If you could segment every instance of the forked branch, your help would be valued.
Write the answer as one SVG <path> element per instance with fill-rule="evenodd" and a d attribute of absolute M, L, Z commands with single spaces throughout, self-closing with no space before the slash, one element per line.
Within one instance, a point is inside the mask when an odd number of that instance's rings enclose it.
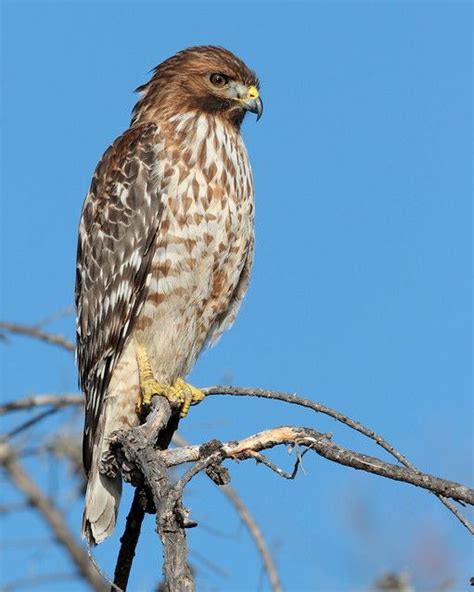
<path fill-rule="evenodd" d="M 214 440 L 201 445 L 159 450 L 155 444 L 160 431 L 166 424 L 166 420 L 156 421 L 160 411 L 155 407 L 145 424 L 132 430 L 116 432 L 111 446 L 115 459 L 124 479 L 149 490 L 157 511 L 157 531 L 163 543 L 165 585 L 167 590 L 194 590 L 193 576 L 187 564 L 187 554 L 185 529 L 195 525 L 184 508 L 182 498 L 186 485 L 201 471 L 216 475 L 222 474 L 221 465 L 225 459 L 240 460 L 253 459 L 268 466 L 282 476 L 293 478 L 301 456 L 297 460 L 293 473 L 289 475 L 271 463 L 261 453 L 281 444 L 312 451 L 329 460 L 353 468 L 420 487 L 445 499 L 450 498 L 464 504 L 474 505 L 474 491 L 460 484 L 421 472 L 414 468 L 393 464 L 343 447 L 331 441 L 331 436 L 306 427 L 284 426 L 267 430 L 240 440 L 223 443 Z M 341 416 L 346 426 L 349 421 L 358 426 L 358 430 L 375 440 L 397 458 L 404 458 L 379 436 L 345 416 Z M 167 469 L 186 463 L 195 463 L 176 482 L 172 483 Z M 293 395 L 288 395 L 291 403 L 302 401 L 310 406 L 312 402 L 299 399 Z M 112 467 L 103 467 L 105 472 L 117 469 Z M 331 415 L 342 415 L 329 409 Z M 163 398 L 155 397 L 155 404 Z M 278 398 L 283 399 L 282 393 L 278 393 Z"/>
<path fill-rule="evenodd" d="M 330 436 L 306 427 L 284 426 L 249 436 L 243 440 L 223 443 L 212 441 L 200 446 L 185 446 L 174 449 L 165 449 L 176 427 L 168 424 L 172 414 L 168 402 L 160 397 L 154 398 L 154 407 L 145 424 L 132 430 L 117 433 L 114 446 L 118 466 L 123 478 L 145 489 L 157 510 L 157 530 L 163 543 L 165 584 L 170 589 L 179 584 L 183 590 L 192 590 L 194 585 L 192 574 L 187 564 L 187 553 L 185 529 L 195 525 L 189 518 L 182 504 L 182 496 L 185 486 L 195 475 L 204 470 L 211 476 L 223 474 L 222 462 L 226 459 L 243 460 L 251 458 L 266 465 L 281 476 L 291 478 L 295 475 L 299 458 L 292 473 L 287 473 L 269 461 L 262 453 L 266 450 L 279 445 L 296 446 L 343 465 L 414 485 L 435 494 L 456 516 L 470 532 L 474 534 L 474 528 L 451 500 L 464 504 L 474 505 L 474 491 L 460 484 L 421 472 L 404 456 L 376 432 L 343 414 L 321 404 L 292 394 L 252 388 L 217 386 L 202 390 L 209 396 L 223 395 L 260 397 L 297 405 L 329 416 L 374 441 L 397 460 L 400 464 L 393 464 L 343 447 L 332 441 Z M 0 414 L 46 406 L 54 408 L 80 404 L 80 397 L 73 395 L 45 395 L 29 397 L 0 406 Z M 125 562 L 120 582 L 125 590 L 133 558 L 135 542 L 119 559 Z M 186 463 L 195 463 L 175 484 L 170 480 L 168 468 Z M 277 576 L 272 579 L 272 590 L 281 590 Z M 165 432 L 169 433 L 166 442 L 158 445 Z M 117 467 L 103 466 L 104 471 L 116 471 Z M 139 532 L 135 529 L 134 535 L 138 541 Z"/>

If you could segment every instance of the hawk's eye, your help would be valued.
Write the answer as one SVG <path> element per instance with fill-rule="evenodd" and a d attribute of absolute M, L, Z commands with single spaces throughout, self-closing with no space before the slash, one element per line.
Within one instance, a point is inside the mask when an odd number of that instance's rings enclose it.
<path fill-rule="evenodd" d="M 228 77 L 223 74 L 219 73 L 214 73 L 210 75 L 210 82 L 215 86 L 219 88 L 221 88 L 225 86 L 228 82 Z"/>

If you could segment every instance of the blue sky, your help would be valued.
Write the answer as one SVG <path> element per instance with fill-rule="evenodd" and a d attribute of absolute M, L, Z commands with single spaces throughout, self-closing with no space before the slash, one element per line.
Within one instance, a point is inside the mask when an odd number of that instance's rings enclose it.
<path fill-rule="evenodd" d="M 78 217 L 94 166 L 108 144 L 127 127 L 135 97 L 131 91 L 148 78 L 150 68 L 183 47 L 204 43 L 225 45 L 259 73 L 266 112 L 258 124 L 249 117 L 243 128 L 256 180 L 257 242 L 253 282 L 237 322 L 216 347 L 202 356 L 191 378 L 198 386 L 226 382 L 292 391 L 339 409 L 379 431 L 423 470 L 472 484 L 471 147 L 472 140 L 471 3 L 454 2 L 248 2 L 235 3 L 45 2 L 3 2 L 3 128 L 1 233 L 2 239 L 2 318 L 31 324 L 72 303 Z M 468 578 L 469 535 L 434 497 L 406 486 L 347 469 L 307 455 L 304 473 L 291 483 L 248 463 L 230 467 L 234 483 L 258 520 L 277 560 L 285 590 L 365 591 L 381 573 L 390 570 L 407 571 L 418 590 L 429 590 L 449 579 L 453 590 L 464 589 Z M 233 510 L 205 478 L 197 478 L 186 500 L 201 527 L 188 534 L 199 590 L 268 590 L 258 555 Z M 295 423 L 333 432 L 337 441 L 377 455 L 382 453 L 323 418 L 276 403 L 212 398 L 193 409 L 182 431 L 191 441 L 237 438 L 271 426 Z M 72 355 L 19 337 L 2 344 L 2 397 L 9 400 L 30 393 L 73 392 L 78 388 Z M 63 558 L 51 545 L 38 550 L 7 547 L 1 578 L 4 583 L 22 574 L 69 570 Z M 158 577 L 160 554 L 149 518 L 133 574 L 131 590 L 151 590 Z M 3 519 L 3 535 L 13 529 L 30 537 L 45 537 L 45 529 L 26 512 Z M 45 465 L 28 464 L 48 492 L 65 474 Z M 118 535 L 96 551 L 101 565 L 111 573 Z M 72 316 L 47 326 L 74 338 Z M 80 501 L 67 512 L 72 529 L 79 530 Z M 84 585 L 62 583 L 37 589 L 83 591 Z M 228 573 L 224 576 L 206 567 L 200 553 Z M 284 451 L 272 457 L 289 467 L 291 460 Z M 5 499 L 14 499 L 14 492 L 5 488 Z"/>

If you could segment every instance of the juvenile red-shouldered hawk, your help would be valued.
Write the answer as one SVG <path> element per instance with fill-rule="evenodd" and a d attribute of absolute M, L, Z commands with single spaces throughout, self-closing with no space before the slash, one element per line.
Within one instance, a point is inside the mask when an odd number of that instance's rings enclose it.
<path fill-rule="evenodd" d="M 100 543 L 113 532 L 121 491 L 121 479 L 108 477 L 99 472 L 99 461 L 107 452 L 110 434 L 117 429 L 140 424 L 140 410 L 158 392 L 181 404 L 181 416 L 186 415 L 189 405 L 202 399 L 202 392 L 183 381 L 205 344 L 215 342 L 234 320 L 248 286 L 254 246 L 253 179 L 240 129 L 246 110 L 261 115 L 262 107 L 256 75 L 237 57 L 221 47 L 204 46 L 185 49 L 158 66 L 149 82 L 138 89 L 141 96 L 134 108 L 130 128 L 108 148 L 97 167 L 83 207 L 79 231 L 76 285 L 77 327 L 77 356 L 81 383 L 86 399 L 83 457 L 88 480 L 81 534 L 92 544 Z"/>

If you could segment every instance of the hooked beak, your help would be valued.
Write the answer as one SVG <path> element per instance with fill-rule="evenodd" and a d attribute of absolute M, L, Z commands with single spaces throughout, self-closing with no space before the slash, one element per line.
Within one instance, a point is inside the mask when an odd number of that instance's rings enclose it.
<path fill-rule="evenodd" d="M 260 97 L 258 89 L 254 86 L 250 86 L 247 92 L 247 96 L 241 100 L 244 109 L 253 113 L 257 114 L 256 120 L 259 120 L 263 112 L 263 103 Z"/>

